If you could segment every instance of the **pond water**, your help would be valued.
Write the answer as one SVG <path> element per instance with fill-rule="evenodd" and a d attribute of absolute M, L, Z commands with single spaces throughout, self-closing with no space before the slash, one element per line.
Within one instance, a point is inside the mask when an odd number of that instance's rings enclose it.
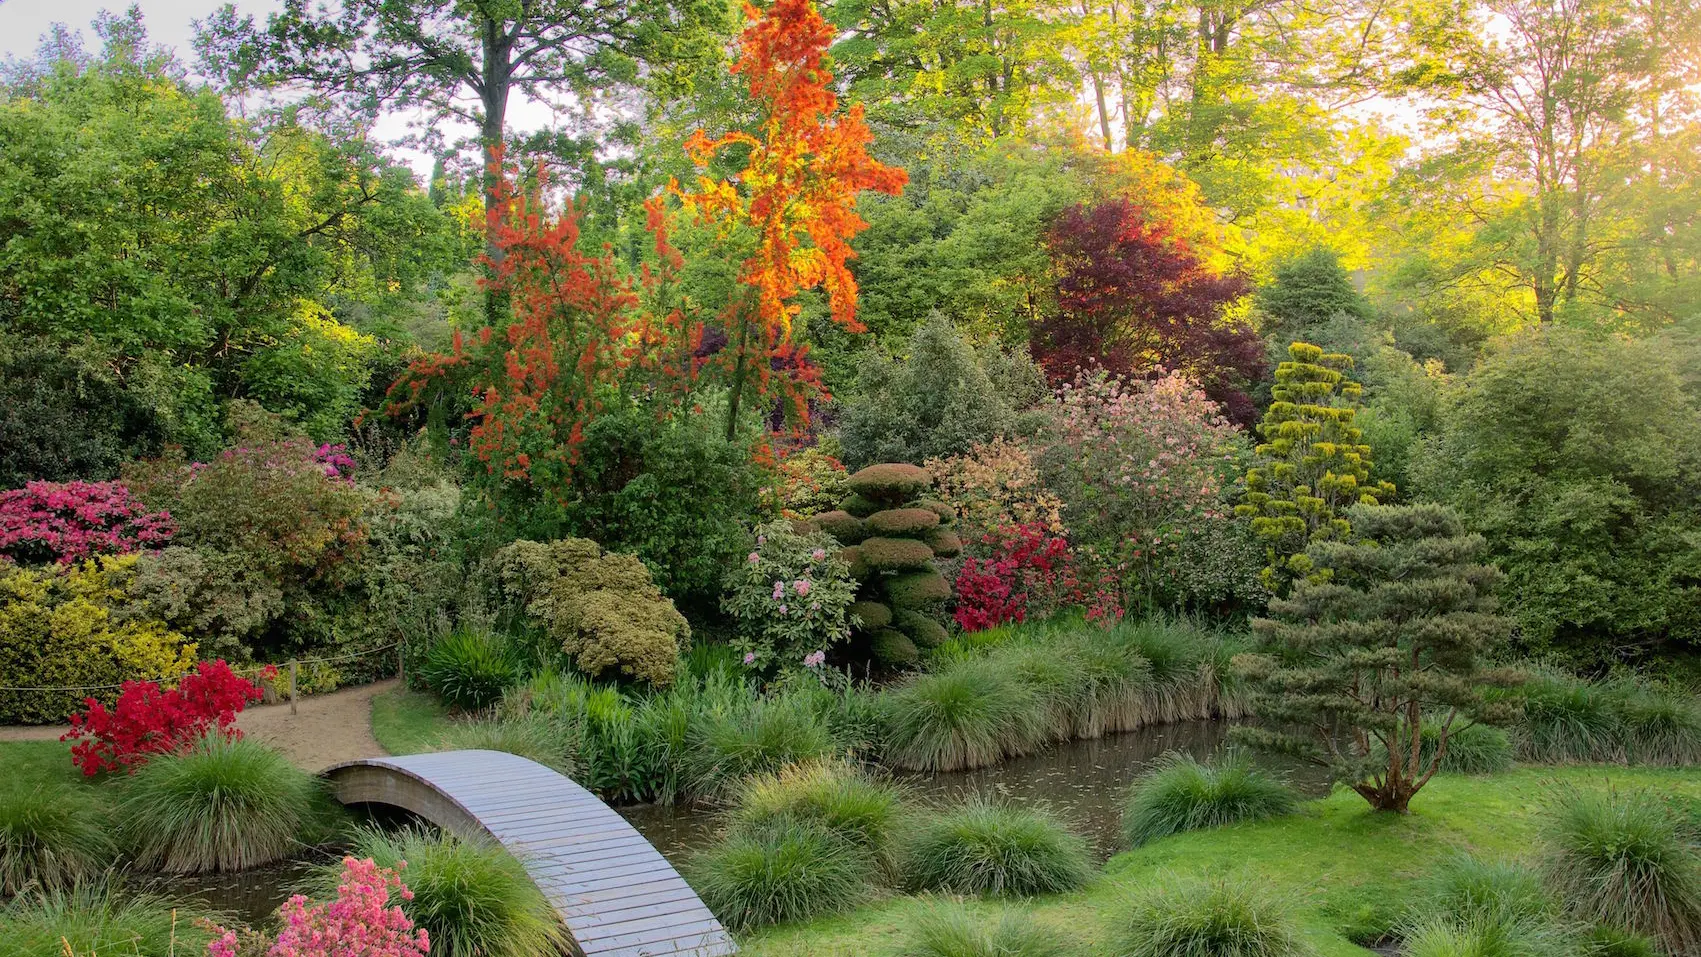
<path fill-rule="evenodd" d="M 974 771 L 927 775 L 904 775 L 899 778 L 922 801 L 946 804 L 977 793 L 1020 804 L 1044 804 L 1086 838 L 1101 861 L 1119 850 L 1121 806 L 1129 784 L 1166 752 L 1179 751 L 1205 760 L 1226 747 L 1229 722 L 1189 720 L 1096 739 L 1064 742 L 1039 752 Z M 240 919 L 258 924 L 288 897 L 310 862 L 305 858 L 232 874 L 155 880 L 154 887 L 177 898 L 197 898 Z M 689 806 L 638 805 L 617 810 L 675 864 L 682 864 L 692 851 L 712 841 L 717 823 L 712 811 Z M 1302 793 L 1313 796 L 1327 794 L 1329 784 L 1320 771 L 1280 757 L 1254 755 L 1254 762 L 1286 779 Z M 319 849 L 310 860 L 325 860 L 335 849 Z"/>

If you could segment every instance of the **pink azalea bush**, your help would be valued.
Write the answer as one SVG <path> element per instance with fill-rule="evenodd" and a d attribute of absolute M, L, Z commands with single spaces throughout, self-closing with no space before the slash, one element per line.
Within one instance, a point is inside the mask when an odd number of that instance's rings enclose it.
<path fill-rule="evenodd" d="M 177 528 L 170 513 L 150 511 L 122 482 L 72 482 L 61 483 L 29 482 L 25 488 L 0 492 L 0 557 L 21 564 L 71 563 L 100 554 L 122 554 L 167 545 Z"/>
<path fill-rule="evenodd" d="M 848 610 L 856 595 L 847 564 L 836 556 L 837 546 L 822 533 L 800 534 L 783 520 L 761 528 L 756 548 L 728 574 L 721 607 L 738 625 L 733 645 L 743 651 L 746 666 L 762 669 L 816 667 L 826 659 L 823 650 L 847 640 L 849 633 Z"/>
<path fill-rule="evenodd" d="M 427 931 L 416 927 L 391 897 L 410 901 L 413 896 L 396 871 L 377 866 L 373 860 L 347 857 L 335 901 L 317 903 L 301 895 L 292 896 L 277 912 L 283 925 L 274 941 L 250 933 L 244 941 L 236 931 L 214 926 L 215 939 L 208 945 L 207 957 L 334 957 L 425 957 L 431 948 Z"/>

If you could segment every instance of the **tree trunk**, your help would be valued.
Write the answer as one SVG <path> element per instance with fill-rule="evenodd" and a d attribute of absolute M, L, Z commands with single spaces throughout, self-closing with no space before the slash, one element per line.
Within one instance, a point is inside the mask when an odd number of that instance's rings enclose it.
<path fill-rule="evenodd" d="M 505 116 L 512 79 L 511 42 L 500 20 L 485 21 L 483 32 L 482 88 L 480 92 L 482 111 L 480 142 L 485 161 L 482 182 L 486 215 L 486 255 L 493 266 L 502 262 L 503 254 L 495 240 L 495 222 L 491 217 L 495 209 L 502 172 L 498 163 L 505 140 Z M 496 289 L 487 289 L 485 299 L 486 322 L 490 325 L 500 325 L 507 308 L 508 297 Z"/>

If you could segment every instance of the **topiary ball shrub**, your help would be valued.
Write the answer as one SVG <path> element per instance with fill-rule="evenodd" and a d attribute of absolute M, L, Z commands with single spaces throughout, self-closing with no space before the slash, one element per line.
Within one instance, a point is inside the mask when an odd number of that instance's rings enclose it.
<path fill-rule="evenodd" d="M 847 481 L 847 485 L 854 494 L 875 502 L 886 504 L 902 502 L 911 499 L 930 489 L 932 485 L 932 476 L 927 470 L 915 465 L 906 463 L 883 463 L 868 466 L 852 474 Z"/>
<path fill-rule="evenodd" d="M 467 840 L 434 831 L 408 828 L 393 832 L 365 828 L 357 832 L 349 855 L 359 859 L 371 858 L 379 867 L 399 869 L 401 878 L 412 893 L 412 899 L 396 901 L 415 925 L 428 931 L 433 957 L 554 957 L 568 949 L 568 941 L 554 909 L 514 857 L 495 843 Z M 339 861 L 327 863 L 315 870 L 309 881 L 321 897 L 333 897 L 344 866 Z"/>
<path fill-rule="evenodd" d="M 0 791 L 0 896 L 16 895 L 30 884 L 56 891 L 92 879 L 116 861 L 118 849 L 110 834 L 108 811 L 91 787 L 62 783 L 25 790 Z"/>
<path fill-rule="evenodd" d="M 863 521 L 843 510 L 835 510 L 817 515 L 813 520 L 817 527 L 841 543 L 848 545 L 858 544 L 869 534 Z"/>
<path fill-rule="evenodd" d="M 891 606 L 898 609 L 918 609 L 946 602 L 951 596 L 951 586 L 937 570 L 915 571 L 893 576 L 886 581 L 886 593 L 889 597 Z"/>
<path fill-rule="evenodd" d="M 926 508 L 910 507 L 884 510 L 868 517 L 865 522 L 867 529 L 875 536 L 909 537 L 924 536 L 940 524 L 941 520 L 938 514 Z"/>
<path fill-rule="evenodd" d="M 860 622 L 859 627 L 865 630 L 874 631 L 885 627 L 893 622 L 893 612 L 889 607 L 878 602 L 863 600 L 852 603 L 848 611 Z"/>
<path fill-rule="evenodd" d="M 737 932 L 747 932 L 764 926 L 845 911 L 869 898 L 877 868 L 868 851 L 817 823 L 786 818 L 727 834 L 720 842 L 695 855 L 686 869 L 686 877 L 699 896 L 724 925 Z"/>
<path fill-rule="evenodd" d="M 214 935 L 201 919 L 213 917 L 199 906 L 178 903 L 150 894 L 120 894 L 110 883 L 101 881 L 53 889 L 31 888 L 0 907 L 0 953 L 10 957 L 64 957 L 68 955 L 95 957 L 177 957 L 205 953 Z"/>
<path fill-rule="evenodd" d="M 1246 885 L 1215 881 L 1206 883 L 1166 882 L 1134 899 L 1108 953 L 1118 957 L 1308 957 L 1315 953 L 1304 941 L 1283 903 Z"/>
<path fill-rule="evenodd" d="M 905 842 L 902 870 L 905 884 L 911 889 L 966 894 L 1003 895 L 1037 895 L 1072 890 L 1085 884 L 1093 871 L 1087 843 L 1043 809 L 1014 807 L 975 797 L 961 805 L 926 815 Z"/>
<path fill-rule="evenodd" d="M 898 787 L 877 779 L 857 766 L 837 761 L 814 761 L 785 767 L 776 773 L 755 776 L 741 784 L 734 807 L 727 813 L 732 829 L 756 830 L 786 820 L 817 824 L 862 849 L 888 869 L 895 865 L 896 834 L 904 812 Z"/>
<path fill-rule="evenodd" d="M 909 668 L 920 662 L 920 652 L 915 642 L 907 635 L 894 629 L 886 628 L 874 632 L 869 638 L 869 642 L 873 658 L 877 661 L 896 668 Z"/>
<path fill-rule="evenodd" d="M 319 811 L 324 796 L 321 783 L 282 754 L 248 739 L 226 740 L 215 735 L 182 753 L 154 756 L 124 783 L 119 810 L 120 832 L 138 867 L 176 873 L 222 872 L 247 869 L 286 857 L 299 846 L 298 838 Z"/>
<path fill-rule="evenodd" d="M 1186 831 L 1262 820 L 1290 813 L 1298 807 L 1299 797 L 1284 783 L 1257 770 L 1244 755 L 1235 753 L 1223 757 L 1215 766 L 1202 764 L 1188 755 L 1173 751 L 1163 756 L 1132 785 L 1123 815 L 1123 836 L 1131 848 L 1159 838 Z"/>
<path fill-rule="evenodd" d="M 913 610 L 906 609 L 894 615 L 895 626 L 920 648 L 935 648 L 944 643 L 949 637 L 948 631 L 936 620 Z"/>
<path fill-rule="evenodd" d="M 866 539 L 858 546 L 862 558 L 873 571 L 882 572 L 914 571 L 920 569 L 930 569 L 934 554 L 931 548 L 922 541 L 911 539 L 875 537 Z"/>
<path fill-rule="evenodd" d="M 450 707 L 466 711 L 484 710 L 498 703 L 509 688 L 518 682 L 520 676 L 503 637 L 492 633 L 460 629 L 436 642 L 427 653 L 421 675 L 428 688 Z"/>
<path fill-rule="evenodd" d="M 1569 790 L 1560 792 L 1548 812 L 1542 868 L 1545 881 L 1570 911 L 1581 919 L 1651 937 L 1672 954 L 1701 952 L 1701 859 L 1676 816 L 1654 795 L 1644 792 Z"/>
<path fill-rule="evenodd" d="M 920 911 L 911 920 L 903 953 L 907 957 L 1065 957 L 1076 952 L 1075 943 L 1050 928 L 1039 925 L 1026 915 L 1001 908 L 995 920 L 989 920 L 972 912 L 961 904 L 937 904 Z"/>
<path fill-rule="evenodd" d="M 1046 735 L 1045 716 L 1037 695 L 1011 675 L 984 661 L 965 661 L 935 672 L 916 676 L 885 694 L 888 759 L 901 768 L 923 771 L 954 771 L 988 766 L 1008 755 L 1024 753 Z"/>
<path fill-rule="evenodd" d="M 957 532 L 948 528 L 939 527 L 930 529 L 923 535 L 922 539 L 933 551 L 937 557 L 948 558 L 958 557 L 964 547 L 961 539 Z"/>

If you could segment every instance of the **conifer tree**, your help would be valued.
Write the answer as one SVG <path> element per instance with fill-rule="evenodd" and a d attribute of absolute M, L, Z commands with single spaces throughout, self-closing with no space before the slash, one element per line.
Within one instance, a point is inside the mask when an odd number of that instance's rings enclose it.
<path fill-rule="evenodd" d="M 1318 346 L 1295 341 L 1289 348 L 1290 359 L 1278 365 L 1272 403 L 1258 429 L 1265 441 L 1256 447 L 1258 464 L 1246 472 L 1247 500 L 1236 508 L 1237 514 L 1251 519 L 1254 534 L 1265 544 L 1268 564 L 1261 575 L 1270 592 L 1282 595 L 1295 580 L 1327 576 L 1327 571 L 1315 569 L 1307 550 L 1312 543 L 1347 538 L 1351 525 L 1340 513 L 1355 504 L 1376 505 L 1392 497 L 1395 490 L 1389 482 L 1368 483 L 1372 453 L 1354 422 L 1362 387 L 1346 375 L 1353 365 L 1349 355 L 1326 353 Z"/>
<path fill-rule="evenodd" d="M 1510 634 L 1511 622 L 1496 613 L 1494 591 L 1501 573 L 1477 561 L 1486 546 L 1482 536 L 1466 533 L 1458 517 L 1444 507 L 1429 504 L 1408 506 L 1356 506 L 1349 511 L 1353 540 L 1317 540 L 1308 550 L 1315 564 L 1332 572 L 1324 581 L 1298 581 L 1291 597 L 1271 599 L 1269 617 L 1252 621 L 1260 643 L 1258 653 L 1237 657 L 1236 666 L 1251 682 L 1258 728 L 1237 729 L 1237 736 L 1255 745 L 1294 754 L 1323 767 L 1378 809 L 1403 813 L 1445 758 L 1450 737 L 1473 722 L 1498 723 L 1509 717 L 1505 706 L 1485 700 L 1483 689 L 1507 684 L 1507 677 L 1487 667 L 1487 658 Z"/>

